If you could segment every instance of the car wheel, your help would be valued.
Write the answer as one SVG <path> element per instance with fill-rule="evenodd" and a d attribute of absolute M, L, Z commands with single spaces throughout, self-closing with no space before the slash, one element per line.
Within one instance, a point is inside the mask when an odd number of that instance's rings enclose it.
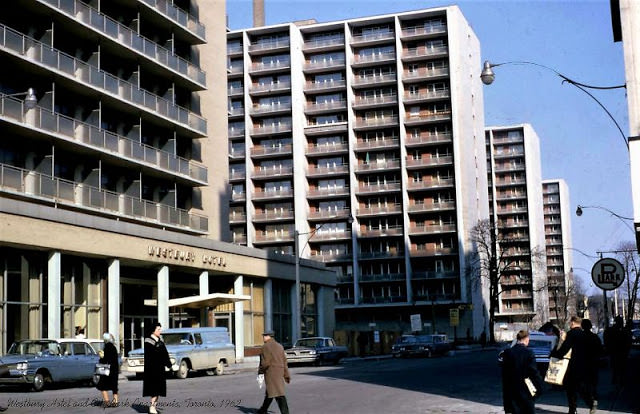
<path fill-rule="evenodd" d="M 180 379 L 186 379 L 188 376 L 189 369 L 188 364 L 186 360 L 182 360 L 176 373 L 176 377 Z"/>
<path fill-rule="evenodd" d="M 219 361 L 217 365 L 213 371 L 215 375 L 223 375 L 224 369 L 224 363 L 223 361 Z"/>
<path fill-rule="evenodd" d="M 43 391 L 44 390 L 46 378 L 42 372 L 37 372 L 34 377 L 34 381 L 32 386 L 34 391 L 39 392 Z"/>

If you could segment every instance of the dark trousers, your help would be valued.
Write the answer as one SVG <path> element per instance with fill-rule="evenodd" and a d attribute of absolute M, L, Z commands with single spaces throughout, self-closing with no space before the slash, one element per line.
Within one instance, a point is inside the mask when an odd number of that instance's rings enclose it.
<path fill-rule="evenodd" d="M 594 400 L 594 396 L 591 390 L 591 386 L 587 381 L 579 382 L 572 382 L 565 383 L 565 387 L 568 401 L 569 409 L 569 413 L 577 413 L 577 397 L 578 393 L 590 409 L 593 407 Z"/>
<path fill-rule="evenodd" d="M 285 396 L 279 396 L 275 398 L 277 403 L 281 414 L 289 414 L 288 404 Z M 262 405 L 258 411 L 258 413 L 262 414 L 266 414 L 274 398 L 270 398 L 265 393 L 265 398 Z"/>

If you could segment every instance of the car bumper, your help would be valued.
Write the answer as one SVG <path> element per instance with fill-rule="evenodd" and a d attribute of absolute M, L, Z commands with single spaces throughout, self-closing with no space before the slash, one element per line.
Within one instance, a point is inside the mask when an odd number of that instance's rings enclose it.
<path fill-rule="evenodd" d="M 319 360 L 319 357 L 316 355 L 312 356 L 295 356 L 287 357 L 287 362 L 290 363 L 305 363 L 314 362 Z"/>
<path fill-rule="evenodd" d="M 0 385 L 6 385 L 27 384 L 32 384 L 34 379 L 34 377 L 33 376 L 25 375 L 22 375 L 18 376 L 9 376 L 1 377 L 0 380 Z"/>

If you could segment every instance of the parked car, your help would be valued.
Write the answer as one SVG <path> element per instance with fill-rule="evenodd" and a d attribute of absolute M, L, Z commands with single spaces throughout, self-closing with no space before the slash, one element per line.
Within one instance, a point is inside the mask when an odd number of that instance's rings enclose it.
<path fill-rule="evenodd" d="M 544 333 L 536 331 L 529 331 L 529 343 L 528 348 L 533 351 L 538 369 L 543 376 L 545 374 L 549 364 L 551 351 L 555 348 L 557 341 L 557 337 L 554 335 L 548 335 Z M 504 350 L 499 352 L 498 359 L 499 363 L 501 363 Z M 510 345 L 511 348 L 518 342 L 515 338 Z"/>
<path fill-rule="evenodd" d="M 327 337 L 310 337 L 297 340 L 292 348 L 287 349 L 285 352 L 288 363 L 314 363 L 318 364 L 327 363 L 332 363 L 337 364 L 340 360 L 348 355 L 347 347 L 336 344 L 333 338 Z"/>
<path fill-rule="evenodd" d="M 431 357 L 437 355 L 445 355 L 452 350 L 452 347 L 446 336 L 442 334 L 433 334 L 431 335 L 406 336 L 401 337 L 399 342 L 392 346 L 392 355 L 399 357 L 422 356 Z"/>
<path fill-rule="evenodd" d="M 640 345 L 640 329 L 634 329 L 631 331 L 632 339 L 632 345 Z"/>
<path fill-rule="evenodd" d="M 235 362 L 235 346 L 231 342 L 227 328 L 222 327 L 212 328 L 202 327 L 204 328 L 173 328 L 164 330 L 161 336 L 166 346 L 172 365 L 170 371 L 178 378 L 183 379 L 187 378 L 190 371 L 206 371 L 211 374 L 222 375 L 225 367 Z M 129 351 L 127 362 L 123 366 L 123 370 L 135 373 L 139 378 L 144 371 L 144 348 L 140 348 Z"/>
<path fill-rule="evenodd" d="M 49 384 L 64 382 L 79 382 L 84 381 L 95 385 L 94 370 L 99 358 L 95 350 L 86 339 L 33 339 L 17 341 L 13 344 L 5 355 L 0 358 L 0 364 L 8 364 L 9 374 L 0 378 L 0 384 L 28 384 L 36 391 L 42 391 Z"/>

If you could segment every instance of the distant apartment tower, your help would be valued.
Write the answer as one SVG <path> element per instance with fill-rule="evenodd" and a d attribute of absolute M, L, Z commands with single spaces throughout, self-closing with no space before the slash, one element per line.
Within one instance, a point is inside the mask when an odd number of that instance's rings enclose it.
<path fill-rule="evenodd" d="M 538 136 L 529 124 L 511 126 L 488 127 L 486 131 L 487 153 L 487 166 L 489 178 L 490 217 L 498 233 L 498 254 L 507 269 L 500 276 L 501 290 L 499 309 L 496 313 L 497 321 L 503 323 L 545 323 L 548 318 L 548 303 L 546 287 L 547 279 L 545 241 L 540 153 Z M 509 245 L 500 250 L 500 240 Z"/>
<path fill-rule="evenodd" d="M 551 321 L 559 322 L 562 327 L 575 310 L 575 303 L 571 300 L 573 287 L 572 261 L 571 216 L 569 190 L 565 181 L 561 179 L 553 179 L 542 181 L 543 195 L 547 269 L 547 289 L 549 297 L 549 317 Z"/>
<path fill-rule="evenodd" d="M 228 119 L 231 241 L 293 256 L 296 230 L 299 234 L 300 255 L 323 262 L 338 271 L 336 328 L 354 336 L 357 331 L 410 332 L 410 315 L 421 314 L 423 332 L 442 331 L 455 334 L 449 318 L 451 309 L 460 309 L 459 336 L 481 334 L 485 322 L 482 289 L 473 289 L 464 269 L 473 248 L 468 241 L 469 230 L 480 220 L 488 217 L 482 93 L 479 80 L 480 50 L 478 39 L 456 6 L 324 23 L 309 21 L 232 31 L 227 34 L 229 115 Z"/>

